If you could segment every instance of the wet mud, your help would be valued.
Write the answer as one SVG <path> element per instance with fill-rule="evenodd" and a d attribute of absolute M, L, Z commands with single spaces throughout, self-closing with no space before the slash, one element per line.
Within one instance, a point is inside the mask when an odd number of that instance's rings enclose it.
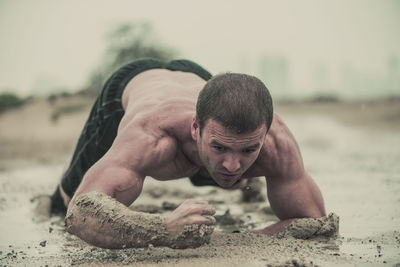
<path fill-rule="evenodd" d="M 400 151 L 396 145 L 400 142 L 397 121 L 387 121 L 378 115 L 394 111 L 393 105 L 399 106 L 399 101 L 386 104 L 372 106 L 368 104 L 352 105 L 336 103 L 331 105 L 277 105 L 277 110 L 284 119 L 296 137 L 302 152 L 306 168 L 320 188 L 324 197 L 327 211 L 333 213 L 324 218 L 316 219 L 298 219 L 277 235 L 269 236 L 246 233 L 247 230 L 261 229 L 278 221 L 267 201 L 265 181 L 260 180 L 245 193 L 239 190 L 227 191 L 212 187 L 193 187 L 187 179 L 163 182 L 146 179 L 142 194 L 129 209 L 157 216 L 168 214 L 187 198 L 208 200 L 216 209 L 216 230 L 223 233 L 196 248 L 178 249 L 150 244 L 140 248 L 108 249 L 92 246 L 66 231 L 64 218 L 59 216 L 48 217 L 49 195 L 54 192 L 66 162 L 68 162 L 81 127 L 86 119 L 87 113 L 77 114 L 59 121 L 57 126 L 46 124 L 48 120 L 33 118 L 45 118 L 39 111 L 46 105 L 28 106 L 21 113 L 17 110 L 0 118 L 0 203 L 0 266 L 9 266 L 146 266 L 230 266 L 400 266 L 400 186 L 399 169 Z M 9 126 L 25 117 L 24 123 L 15 128 Z M 199 233 L 205 229 L 187 229 L 187 234 Z M 399 114 L 395 114 L 389 118 L 399 118 Z M 20 157 L 10 159 L 10 154 Z M 44 151 L 39 157 L 38 151 Z M 67 132 L 69 137 L 62 137 Z M 35 133 L 27 137 L 27 133 Z"/>

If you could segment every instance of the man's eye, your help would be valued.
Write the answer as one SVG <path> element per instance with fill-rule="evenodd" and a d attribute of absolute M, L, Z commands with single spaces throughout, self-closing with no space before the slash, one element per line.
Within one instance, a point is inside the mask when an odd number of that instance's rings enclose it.
<path fill-rule="evenodd" d="M 213 146 L 213 149 L 219 152 L 221 152 L 225 150 L 225 148 L 221 146 Z"/>
<path fill-rule="evenodd" d="M 245 153 L 249 153 L 249 154 L 254 152 L 257 150 L 253 149 L 244 149 L 243 152 Z"/>

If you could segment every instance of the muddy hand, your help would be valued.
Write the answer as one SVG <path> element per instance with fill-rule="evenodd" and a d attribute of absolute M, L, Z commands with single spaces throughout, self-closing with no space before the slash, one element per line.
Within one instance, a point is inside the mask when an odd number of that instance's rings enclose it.
<path fill-rule="evenodd" d="M 186 200 L 171 213 L 165 217 L 165 221 L 167 230 L 171 235 L 175 236 L 181 233 L 185 225 L 201 224 L 210 225 L 210 226 L 215 225 L 216 219 L 211 215 L 215 215 L 215 210 L 207 201 L 201 200 Z"/>

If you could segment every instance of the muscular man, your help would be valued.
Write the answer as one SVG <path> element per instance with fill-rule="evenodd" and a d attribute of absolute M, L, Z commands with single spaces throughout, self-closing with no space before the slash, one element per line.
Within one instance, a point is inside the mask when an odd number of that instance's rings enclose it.
<path fill-rule="evenodd" d="M 121 68 L 108 80 L 93 107 L 81 135 L 71 162 L 52 198 L 52 212 L 67 210 L 66 221 L 67 231 L 94 245 L 108 248 L 141 247 L 151 244 L 174 247 L 194 247 L 208 241 L 213 231 L 215 209 L 205 201 L 187 200 L 166 217 L 133 211 L 128 208 L 140 195 L 145 177 L 163 181 L 187 177 L 196 185 L 212 184 L 226 189 L 242 187 L 248 179 L 261 176 L 266 177 L 268 197 L 272 209 L 280 220 L 277 224 L 253 232 L 264 234 L 275 234 L 296 218 L 325 216 L 323 199 L 317 186 L 305 170 L 299 148 L 293 136 L 281 118 L 273 112 L 272 99 L 265 85 L 255 77 L 242 74 L 230 73 L 214 76 L 195 63 L 187 60 L 177 60 L 167 63 L 152 59 L 143 59 L 131 63 Z"/>

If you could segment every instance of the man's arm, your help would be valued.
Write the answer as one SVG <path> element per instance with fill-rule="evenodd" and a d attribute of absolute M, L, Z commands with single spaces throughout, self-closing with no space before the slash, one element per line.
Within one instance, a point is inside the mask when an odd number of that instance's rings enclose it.
<path fill-rule="evenodd" d="M 69 205 L 65 221 L 67 231 L 96 246 L 107 248 L 144 247 L 150 244 L 157 246 L 166 246 L 182 248 L 198 246 L 208 241 L 213 229 L 210 225 L 215 224 L 215 219 L 206 215 L 212 215 L 216 212 L 208 203 L 199 201 L 186 201 L 173 212 L 165 217 L 133 211 L 127 207 L 140 195 L 145 175 L 140 171 L 152 166 L 157 166 L 159 160 L 163 161 L 164 152 L 170 151 L 172 143 L 167 140 L 160 140 L 156 142 L 147 136 L 143 137 L 137 134 L 133 140 L 132 135 L 127 137 L 123 135 L 116 139 L 113 145 L 106 155 L 89 169 Z"/>
<path fill-rule="evenodd" d="M 267 152 L 273 155 L 271 162 L 267 163 L 269 165 L 266 177 L 268 198 L 272 209 L 281 221 L 264 229 L 254 231 L 255 233 L 274 234 L 290 224 L 295 218 L 318 218 L 326 215 L 324 205 L 323 197 L 317 185 L 305 170 L 299 148 L 293 136 L 281 119 L 277 116 L 274 120 L 273 126 L 275 127 L 271 132 L 267 141 L 272 148 Z"/>
<path fill-rule="evenodd" d="M 131 230 L 127 223 L 136 217 L 134 212 L 129 210 L 128 206 L 140 195 L 142 188 L 144 178 L 134 172 L 129 168 L 121 166 L 122 164 L 118 161 L 109 159 L 108 154 L 88 170 L 83 180 L 69 204 L 65 221 L 67 231 L 72 234 L 76 235 L 87 242 L 97 246 L 109 248 L 121 248 L 129 245 L 133 246 L 133 243 L 126 238 L 133 236 L 130 232 Z M 113 212 L 119 216 L 114 221 Z M 156 221 L 161 222 L 161 218 L 152 218 Z M 134 219 L 131 226 L 136 225 Z M 127 227 L 120 227 L 126 223 Z"/>
<path fill-rule="evenodd" d="M 155 246 L 166 246 L 174 248 L 179 248 L 196 247 L 208 241 L 214 228 L 206 224 L 215 224 L 213 217 L 205 222 L 204 215 L 206 209 L 204 203 L 197 203 L 193 200 L 188 200 L 178 207 L 182 210 L 187 213 L 187 205 L 192 208 L 197 206 L 199 210 L 203 210 L 202 216 L 192 210 L 186 217 L 187 225 L 175 233 L 169 231 L 168 227 L 167 219 L 158 215 L 149 214 L 138 212 L 134 212 L 119 202 L 101 192 L 96 191 L 92 191 L 76 197 L 65 219 L 68 232 L 76 235 L 87 242 L 96 246 L 108 248 L 146 247 L 151 244 Z M 177 223 L 171 225 L 174 230 L 181 219 Z M 208 211 L 212 214 L 216 211 Z"/>
<path fill-rule="evenodd" d="M 284 182 L 267 180 L 267 188 L 268 198 L 272 209 L 281 221 L 264 229 L 253 231 L 256 233 L 267 234 L 271 235 L 277 233 L 292 222 L 295 218 L 317 218 L 326 216 L 323 199 L 319 189 L 313 180 L 308 174 L 305 173 L 298 178 L 291 181 Z"/>

